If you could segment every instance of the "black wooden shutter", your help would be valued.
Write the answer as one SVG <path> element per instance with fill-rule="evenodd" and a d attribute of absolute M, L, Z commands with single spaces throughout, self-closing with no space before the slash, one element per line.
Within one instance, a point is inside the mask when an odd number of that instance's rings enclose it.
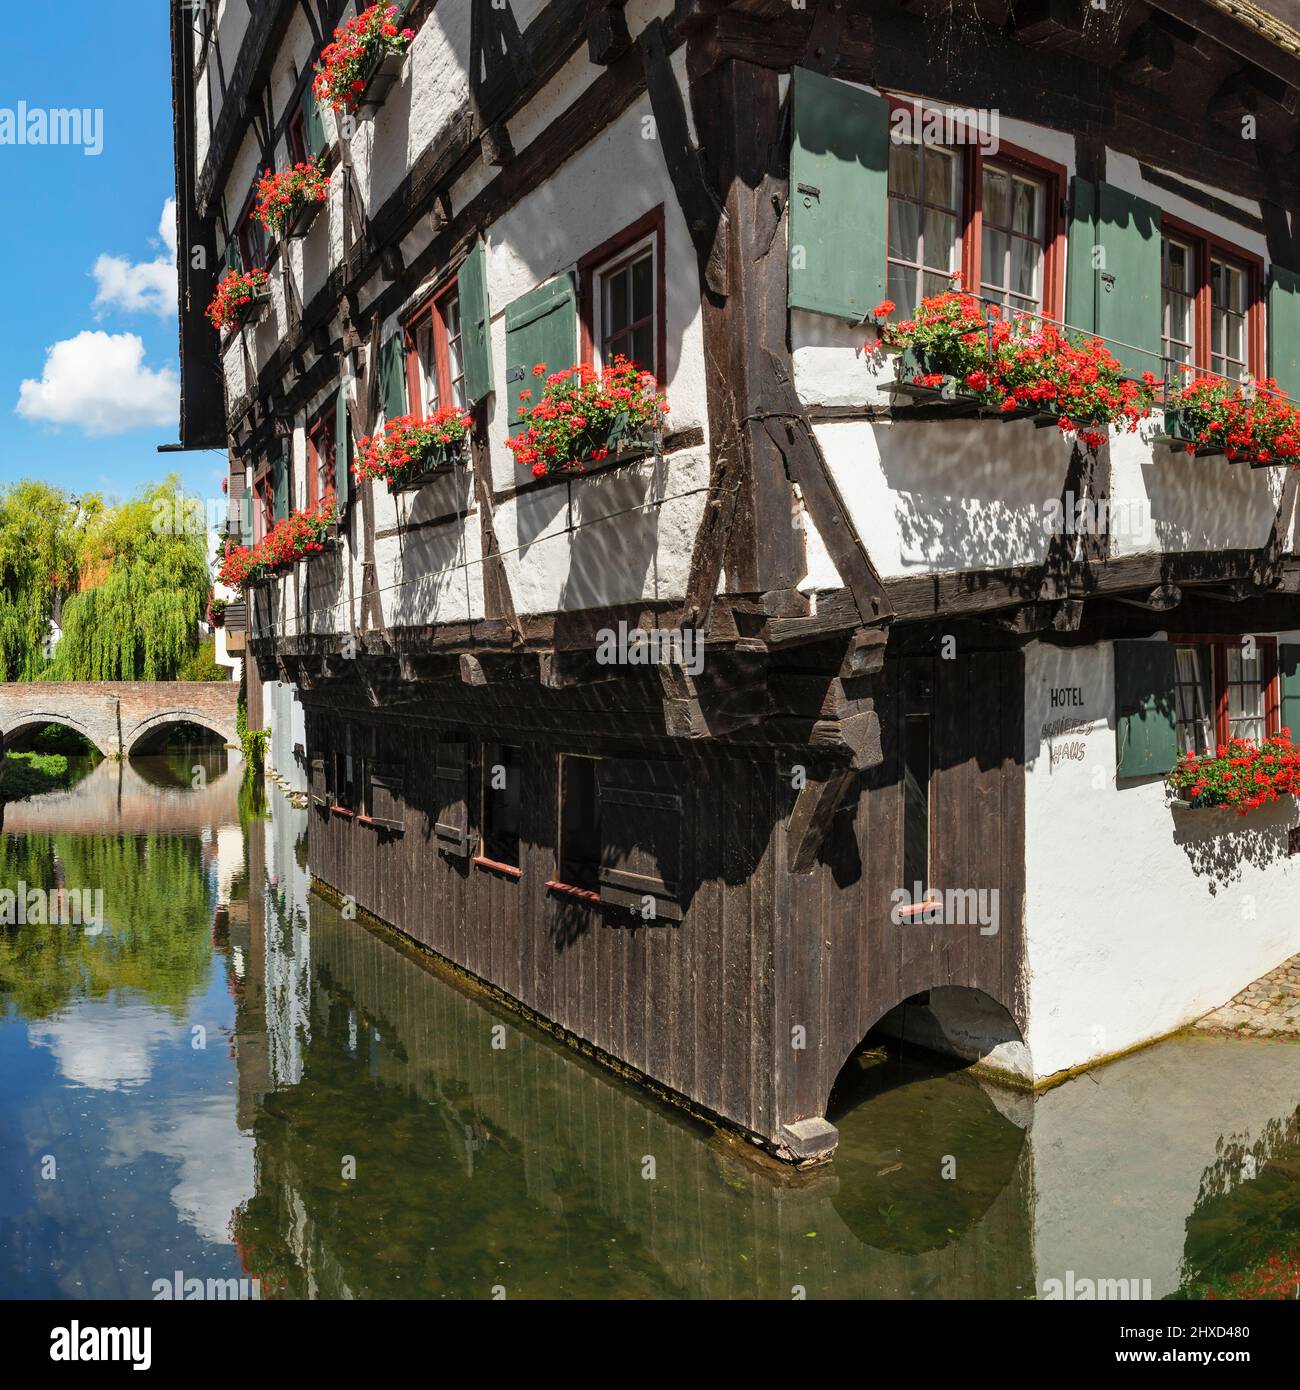
<path fill-rule="evenodd" d="M 326 760 L 323 755 L 312 757 L 310 764 L 310 775 L 311 797 L 313 804 L 328 810 L 329 800 L 328 782 L 326 770 Z"/>
<path fill-rule="evenodd" d="M 598 762 L 596 771 L 600 837 L 599 881 L 601 901 L 626 909 L 640 919 L 682 920 L 683 857 L 686 838 L 681 765 L 662 761 L 610 759 Z"/>
<path fill-rule="evenodd" d="M 790 250 L 789 305 L 861 322 L 884 296 L 887 243 L 889 104 L 886 98 L 798 67 L 793 71 L 792 134 L 790 178 Z"/>
<path fill-rule="evenodd" d="M 1116 710 L 1117 777 L 1121 779 L 1165 774 L 1173 769 L 1178 758 L 1175 694 L 1176 686 L 1175 645 L 1164 641 L 1118 640 L 1114 642 Z"/>
<path fill-rule="evenodd" d="M 436 747 L 434 774 L 434 787 L 436 812 L 435 831 L 438 849 L 457 856 L 468 856 L 470 848 L 468 805 L 469 775 L 468 744 L 461 742 L 439 742 Z"/>
<path fill-rule="evenodd" d="M 405 828 L 404 771 L 400 764 L 374 764 L 370 773 L 370 818 L 382 828 L 401 833 Z"/>

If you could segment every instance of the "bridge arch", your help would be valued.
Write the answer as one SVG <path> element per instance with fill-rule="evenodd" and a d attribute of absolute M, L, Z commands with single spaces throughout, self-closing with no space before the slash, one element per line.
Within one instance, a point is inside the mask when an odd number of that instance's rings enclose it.
<path fill-rule="evenodd" d="M 10 746 L 27 738 L 30 730 L 49 724 L 62 725 L 84 736 L 104 757 L 117 757 L 143 751 L 168 727 L 188 723 L 210 731 L 227 744 L 236 744 L 238 687 L 234 682 L 101 682 L 67 682 L 0 683 L 0 732 Z"/>
<path fill-rule="evenodd" d="M 228 744 L 238 744 L 236 730 L 224 721 L 215 719 L 206 712 L 183 708 L 163 710 L 143 720 L 129 732 L 123 730 L 122 741 L 124 754 L 129 757 L 145 753 L 153 743 L 160 742 L 166 731 L 180 725 L 189 725 L 204 729 Z"/>
<path fill-rule="evenodd" d="M 13 722 L 0 729 L 3 749 L 17 751 L 28 747 L 39 732 L 49 725 L 55 725 L 69 729 L 85 738 L 103 757 L 114 756 L 116 747 L 106 747 L 91 724 L 66 711 L 32 712 L 21 715 Z"/>

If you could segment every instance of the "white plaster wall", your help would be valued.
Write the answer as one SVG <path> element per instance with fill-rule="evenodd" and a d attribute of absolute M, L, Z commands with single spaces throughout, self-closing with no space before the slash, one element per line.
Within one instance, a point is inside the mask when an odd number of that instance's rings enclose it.
<path fill-rule="evenodd" d="M 306 746 L 304 712 L 293 684 L 270 680 L 263 685 L 263 707 L 266 726 L 271 732 L 268 753 L 269 766 L 288 782 L 292 790 L 303 793 L 307 790 L 306 777 L 294 754 L 295 745 Z"/>
<path fill-rule="evenodd" d="M 1104 642 L 1076 649 L 1033 643 L 1026 650 L 1026 943 L 1029 1047 L 1038 1079 L 1110 1055 L 1168 1033 L 1201 1016 L 1300 950 L 1300 916 L 1295 911 L 1300 865 L 1287 858 L 1287 831 L 1300 822 L 1295 800 L 1285 800 L 1245 816 L 1169 808 L 1162 777 L 1117 783 L 1113 643 Z M 1052 689 L 1078 688 L 1080 704 L 1052 708 Z M 1062 731 L 1045 728 L 1063 718 L 1082 726 Z"/>
<path fill-rule="evenodd" d="M 1031 421 L 977 423 L 952 421 L 877 423 L 847 420 L 817 422 L 814 429 L 860 537 L 882 578 L 921 573 L 1036 563 L 1044 558 L 1051 532 L 1049 504 L 1059 496 L 1070 448 L 1055 432 L 1035 429 Z"/>

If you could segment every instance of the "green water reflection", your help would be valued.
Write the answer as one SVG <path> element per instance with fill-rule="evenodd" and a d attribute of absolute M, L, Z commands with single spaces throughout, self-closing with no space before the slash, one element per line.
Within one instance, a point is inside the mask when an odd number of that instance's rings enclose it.
<path fill-rule="evenodd" d="M 31 802 L 0 840 L 2 882 L 104 885 L 103 930 L 32 926 L 0 928 L 0 1295 L 151 1297 L 155 1279 L 256 1277 L 263 1297 L 510 1298 L 1036 1297 L 1051 1279 L 1127 1279 L 1163 1298 L 1279 1288 L 1300 1241 L 1300 1051 L 1286 1045 L 1180 1038 L 1032 1100 L 986 1087 L 966 1072 L 870 1049 L 853 1062 L 833 1100 L 842 1143 L 832 1166 L 804 1176 L 776 1170 L 432 972 L 417 955 L 349 920 L 309 891 L 305 815 L 272 794 L 265 821 L 240 814 L 240 770 L 217 770 L 194 788 L 183 760 L 96 773 L 43 808 Z M 70 831 L 82 806 L 113 805 L 124 833 Z M 52 1154 L 58 1176 L 40 1174 Z"/>

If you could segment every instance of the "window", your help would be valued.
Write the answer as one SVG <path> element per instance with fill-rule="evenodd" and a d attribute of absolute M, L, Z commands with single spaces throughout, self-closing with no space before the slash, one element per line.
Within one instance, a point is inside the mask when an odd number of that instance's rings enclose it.
<path fill-rule="evenodd" d="M 1166 237 L 1162 240 L 1162 351 L 1172 363 L 1193 364 L 1195 356 L 1194 331 L 1195 281 L 1194 271 L 1195 253 L 1193 247 L 1177 239 Z"/>
<path fill-rule="evenodd" d="M 1279 726 L 1276 641 L 1272 638 L 1242 638 L 1232 636 L 1181 638 L 1175 649 L 1177 744 L 1181 753 L 1202 753 L 1231 738 L 1260 739 L 1275 733 Z"/>
<path fill-rule="evenodd" d="M 653 243 L 646 243 L 620 262 L 596 272 L 599 289 L 599 327 L 597 360 L 599 365 L 610 365 L 621 355 L 645 370 L 655 371 L 654 337 L 655 333 L 654 257 Z"/>
<path fill-rule="evenodd" d="M 335 406 L 333 401 L 309 429 L 307 440 L 307 503 L 310 507 L 334 487 L 334 426 Z"/>
<path fill-rule="evenodd" d="M 266 231 L 256 216 L 256 186 L 250 194 L 238 226 L 238 240 L 244 271 L 266 267 L 269 257 L 269 244 Z"/>
<path fill-rule="evenodd" d="M 597 759 L 583 755 L 563 754 L 560 760 L 560 821 L 557 860 L 558 879 L 564 885 L 595 891 L 599 888 L 600 841 L 597 783 Z"/>
<path fill-rule="evenodd" d="M 961 245 L 962 163 L 956 152 L 936 146 L 900 142 L 891 145 L 889 167 L 888 297 L 896 302 L 900 317 L 910 317 L 923 297 L 940 293 L 950 287 L 950 277 L 960 269 Z"/>
<path fill-rule="evenodd" d="M 483 747 L 482 831 L 480 858 L 491 865 L 516 869 L 520 868 L 520 824 L 521 796 L 520 773 L 521 751 L 518 747 L 499 743 L 485 743 Z"/>
<path fill-rule="evenodd" d="M 287 126 L 286 137 L 291 164 L 304 163 L 308 161 L 305 112 L 300 102 L 290 119 Z"/>
<path fill-rule="evenodd" d="M 1059 211 L 1065 184 L 1065 170 L 1026 151 L 1002 144 L 998 158 L 986 158 L 978 141 L 951 146 L 894 139 L 890 143 L 888 185 L 887 295 L 897 305 L 899 318 L 912 315 L 921 299 L 951 288 L 952 277 L 960 272 L 963 284 L 985 298 L 1014 310 L 1060 317 L 1063 288 L 1059 282 L 1064 232 Z"/>
<path fill-rule="evenodd" d="M 430 415 L 441 406 L 452 404 L 465 410 L 466 401 L 459 297 L 453 288 L 436 297 L 405 325 L 407 349 L 407 378 L 409 409 L 414 413 Z"/>
<path fill-rule="evenodd" d="M 661 205 L 582 258 L 578 265 L 580 300 L 582 362 L 595 367 L 609 366 L 621 355 L 643 370 L 652 373 L 661 385 L 666 383 L 666 336 L 664 260 L 664 213 Z"/>
<path fill-rule="evenodd" d="M 985 161 L 982 172 L 981 199 L 982 226 L 981 285 L 984 296 L 1012 309 L 1041 313 L 1043 305 L 1045 190 L 1044 181 Z"/>
<path fill-rule="evenodd" d="M 1211 258 L 1210 278 L 1211 296 L 1211 371 L 1234 380 L 1241 380 L 1248 372 L 1247 328 L 1249 271 L 1216 256 Z"/>
<path fill-rule="evenodd" d="M 1169 363 L 1235 380 L 1260 375 L 1264 356 L 1262 303 L 1263 263 L 1166 216 L 1161 252 L 1162 270 L 1162 350 Z"/>

